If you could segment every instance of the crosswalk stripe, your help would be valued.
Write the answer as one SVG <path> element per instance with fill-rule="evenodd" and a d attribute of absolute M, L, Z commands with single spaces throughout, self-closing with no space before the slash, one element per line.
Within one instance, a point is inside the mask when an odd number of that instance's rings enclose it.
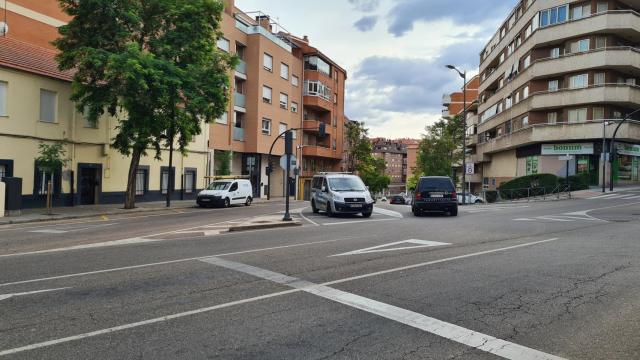
<path fill-rule="evenodd" d="M 403 218 L 403 215 L 400 213 L 396 211 L 389 210 L 374 206 L 373 210 L 375 214 L 376 213 L 380 214 L 397 218 Z"/>
<path fill-rule="evenodd" d="M 589 200 L 602 199 L 611 197 L 619 195 L 614 193 L 615 194 L 609 194 L 596 196 L 589 198 Z"/>
<path fill-rule="evenodd" d="M 627 196 L 620 199 L 624 200 L 631 200 L 640 198 L 640 195 L 631 195 L 633 196 Z"/>

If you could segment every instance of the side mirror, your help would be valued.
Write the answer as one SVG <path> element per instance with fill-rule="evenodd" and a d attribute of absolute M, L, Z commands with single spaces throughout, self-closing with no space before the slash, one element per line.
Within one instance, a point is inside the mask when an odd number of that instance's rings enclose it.
<path fill-rule="evenodd" d="M 327 190 L 326 186 L 322 186 L 321 191 L 323 192 L 327 192 Z"/>

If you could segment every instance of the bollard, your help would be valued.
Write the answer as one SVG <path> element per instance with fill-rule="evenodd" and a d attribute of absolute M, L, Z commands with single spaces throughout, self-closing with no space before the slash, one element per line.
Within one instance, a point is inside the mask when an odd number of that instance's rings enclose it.
<path fill-rule="evenodd" d="M 5 215 L 5 193 L 6 185 L 5 183 L 0 181 L 0 218 L 4 217 Z"/>

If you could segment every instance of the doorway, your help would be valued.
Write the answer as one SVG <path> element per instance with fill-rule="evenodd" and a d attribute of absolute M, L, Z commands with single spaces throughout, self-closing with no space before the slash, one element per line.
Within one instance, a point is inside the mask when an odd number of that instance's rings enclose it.
<path fill-rule="evenodd" d="M 99 201 L 100 190 L 101 168 L 101 164 L 78 164 L 78 183 L 79 201 L 80 205 L 90 205 L 97 204 Z"/>

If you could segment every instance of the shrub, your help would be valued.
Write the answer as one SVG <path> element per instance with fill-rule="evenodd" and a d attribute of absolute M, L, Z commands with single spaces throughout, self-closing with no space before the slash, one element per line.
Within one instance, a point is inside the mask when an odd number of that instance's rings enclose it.
<path fill-rule="evenodd" d="M 485 192 L 485 199 L 487 203 L 495 203 L 497 200 L 498 196 L 498 192 L 494 190 L 488 190 L 486 191 Z"/>
<path fill-rule="evenodd" d="M 590 184 L 590 178 L 589 174 L 583 173 L 568 177 L 569 179 L 570 191 L 584 190 L 589 188 Z M 563 177 L 560 181 L 561 185 L 567 182 Z"/>
<path fill-rule="evenodd" d="M 556 175 L 550 174 L 534 174 L 516 178 L 502 184 L 498 188 L 500 194 L 503 199 L 515 199 L 522 198 L 533 195 L 540 195 L 544 193 L 553 191 L 558 185 L 560 180 Z"/>

